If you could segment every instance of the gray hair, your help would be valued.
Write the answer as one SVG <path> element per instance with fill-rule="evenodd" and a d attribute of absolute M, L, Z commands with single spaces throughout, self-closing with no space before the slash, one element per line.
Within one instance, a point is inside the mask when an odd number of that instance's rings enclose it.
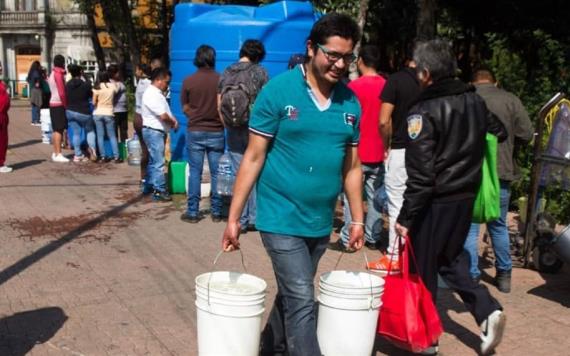
<path fill-rule="evenodd" d="M 421 42 L 416 45 L 413 56 L 416 66 L 417 71 L 427 70 L 430 74 L 434 82 L 435 82 L 446 77 L 454 77 L 457 73 L 457 62 L 449 42 L 440 39 L 436 39 L 425 42 Z"/>

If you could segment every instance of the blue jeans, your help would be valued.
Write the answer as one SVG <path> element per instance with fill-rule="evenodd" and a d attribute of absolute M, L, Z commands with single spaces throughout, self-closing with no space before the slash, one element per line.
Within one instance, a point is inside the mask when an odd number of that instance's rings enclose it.
<path fill-rule="evenodd" d="M 232 170 L 236 176 L 238 171 L 246 149 L 247 148 L 249 131 L 248 131 L 247 126 L 245 129 L 239 128 L 228 128 L 227 142 L 229 155 L 231 160 Z M 240 224 L 244 227 L 248 225 L 255 225 L 256 219 L 256 186 L 254 186 L 242 211 L 240 218 Z"/>
<path fill-rule="evenodd" d="M 97 143 L 100 157 L 105 157 L 106 155 L 104 141 L 105 134 L 106 134 L 110 142 L 112 150 L 113 158 L 118 159 L 119 155 L 118 145 L 115 133 L 114 124 L 114 120 L 113 116 L 94 115 L 94 120 L 96 128 L 97 134 Z"/>
<path fill-rule="evenodd" d="M 165 146 L 166 134 L 157 130 L 142 127 L 143 138 L 149 154 L 149 161 L 147 166 L 147 170 L 145 178 L 145 184 L 153 188 L 155 192 L 167 193 L 165 173 L 164 171 L 165 165 L 165 160 L 164 156 L 165 152 Z"/>
<path fill-rule="evenodd" d="M 32 123 L 40 123 L 40 107 L 34 104 L 32 104 L 31 107 L 31 112 L 32 118 L 31 116 Z"/>
<path fill-rule="evenodd" d="M 495 256 L 495 266 L 497 271 L 504 272 L 512 271 L 512 262 L 510 252 L 510 242 L 507 223 L 506 219 L 510 197 L 510 186 L 508 182 L 500 181 L 500 201 L 501 215 L 499 219 L 487 223 L 487 228 L 492 240 L 492 244 Z M 470 257 L 470 273 L 472 278 L 476 278 L 480 276 L 480 271 L 478 267 L 479 237 L 479 224 L 471 224 L 470 230 L 464 244 L 464 248 L 468 253 Z"/>
<path fill-rule="evenodd" d="M 68 122 L 69 127 L 71 128 L 73 134 L 72 138 L 72 142 L 75 156 L 78 157 L 82 156 L 83 154 L 81 150 L 81 129 L 85 129 L 86 138 L 88 145 L 91 149 L 95 150 L 95 140 L 94 123 L 91 115 L 88 115 L 68 110 L 66 110 L 66 115 Z"/>
<path fill-rule="evenodd" d="M 376 241 L 381 236 L 374 236 L 372 232 L 375 223 L 379 220 L 381 215 L 374 205 L 374 192 L 383 184 L 384 168 L 383 162 L 378 164 L 362 164 L 362 169 L 364 181 L 364 191 L 366 196 L 367 208 L 367 212 L 365 220 L 365 240 L 370 243 L 376 243 Z M 348 201 L 346 195 L 343 193 L 344 207 L 344 225 L 341 231 L 340 237 L 344 245 L 347 247 L 349 239 L 349 229 L 351 221 L 351 216 Z"/>
<path fill-rule="evenodd" d="M 267 252 L 271 259 L 278 287 L 277 296 L 262 336 L 261 355 L 271 355 L 287 351 L 290 356 L 303 355 L 321 355 L 316 332 L 316 313 L 313 283 L 319 261 L 326 249 L 330 236 L 319 238 L 306 238 L 261 232 L 262 241 Z"/>
<path fill-rule="evenodd" d="M 201 193 L 201 180 L 205 155 L 207 155 L 211 179 L 211 215 L 221 215 L 222 205 L 222 199 L 220 195 L 216 193 L 218 162 L 224 151 L 224 132 L 187 131 L 186 136 L 186 145 L 190 174 L 188 178 L 188 187 L 187 214 L 191 216 L 198 216 Z"/>

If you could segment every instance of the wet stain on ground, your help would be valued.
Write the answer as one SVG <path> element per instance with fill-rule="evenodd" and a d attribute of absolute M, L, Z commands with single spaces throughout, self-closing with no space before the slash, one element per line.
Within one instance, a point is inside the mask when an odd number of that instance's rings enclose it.
<path fill-rule="evenodd" d="M 127 228 L 144 215 L 142 212 L 121 212 L 105 219 L 101 218 L 102 214 L 90 213 L 48 220 L 41 217 L 35 217 L 24 219 L 8 219 L 6 224 L 19 233 L 16 237 L 33 241 L 40 239 L 51 239 L 72 238 L 76 243 L 108 242 L 119 230 Z M 88 226 L 89 226 L 84 232 L 83 230 Z"/>

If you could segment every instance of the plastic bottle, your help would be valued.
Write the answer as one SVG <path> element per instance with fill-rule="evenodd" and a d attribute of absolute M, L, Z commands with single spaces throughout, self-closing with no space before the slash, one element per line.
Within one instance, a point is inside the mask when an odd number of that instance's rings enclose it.
<path fill-rule="evenodd" d="M 132 139 L 127 141 L 128 163 L 130 165 L 140 165 L 141 161 L 142 152 L 140 142 L 136 134 L 137 133 L 135 133 Z"/>
<path fill-rule="evenodd" d="M 224 153 L 221 157 L 218 164 L 218 166 L 216 192 L 223 196 L 231 196 L 232 194 L 234 182 L 235 178 L 232 170 L 231 161 L 230 157 L 228 153 Z"/>

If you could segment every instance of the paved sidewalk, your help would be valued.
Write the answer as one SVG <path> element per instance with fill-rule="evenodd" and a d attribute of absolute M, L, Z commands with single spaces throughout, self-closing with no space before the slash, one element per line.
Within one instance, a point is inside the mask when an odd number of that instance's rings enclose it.
<path fill-rule="evenodd" d="M 15 168 L 13 173 L 0 175 L 0 278 L 0 355 L 197 355 L 196 310 L 194 304 L 194 277 L 213 269 L 212 262 L 219 249 L 224 223 L 213 223 L 208 216 L 197 225 L 180 222 L 179 216 L 185 209 L 185 197 L 179 196 L 171 203 L 154 203 L 138 194 L 138 168 L 122 164 L 60 164 L 49 161 L 51 146 L 42 144 L 39 127 L 30 126 L 30 112 L 26 103 L 16 103 L 10 113 L 10 145 L 7 162 Z M 488 266 L 483 281 L 504 306 L 508 317 L 506 337 L 496 353 L 500 355 L 570 355 L 570 269 L 566 266 L 558 275 L 542 275 L 533 270 L 515 269 L 513 275 L 513 290 L 511 294 L 502 294 L 489 284 L 495 271 Z M 441 355 L 475 355 L 479 345 L 478 328 L 457 297 L 445 289 L 441 291 L 439 305 L 446 332 L 440 341 Z M 276 288 L 270 262 L 260 242 L 259 234 L 250 232 L 241 239 L 248 271 L 266 280 L 269 287 L 267 306 L 271 305 Z M 363 253 L 344 256 L 339 265 L 344 269 L 362 269 L 364 262 Z M 216 269 L 241 270 L 240 259 L 236 253 L 222 256 Z M 375 349 L 377 355 L 405 355 L 378 337 Z M 328 250 L 322 260 L 318 274 L 333 269 L 339 254 Z M 378 253 L 367 251 L 368 259 L 376 258 Z M 338 329 L 341 338 L 344 330 Z"/>

